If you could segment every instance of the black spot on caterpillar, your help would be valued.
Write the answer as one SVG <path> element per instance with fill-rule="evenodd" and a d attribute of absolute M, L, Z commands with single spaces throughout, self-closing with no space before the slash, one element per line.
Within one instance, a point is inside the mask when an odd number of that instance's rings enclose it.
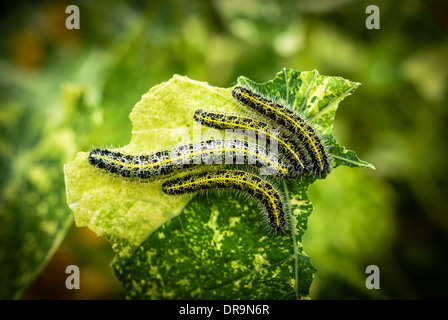
<path fill-rule="evenodd" d="M 264 209 L 266 220 L 271 230 L 275 232 L 280 231 L 285 231 L 287 226 L 285 215 L 285 207 L 280 192 L 269 182 L 256 175 L 244 171 L 236 170 L 217 170 L 219 171 L 196 174 L 191 174 L 183 177 L 165 181 L 162 185 L 162 189 L 166 194 L 173 195 L 189 193 L 213 189 L 219 189 L 238 190 L 248 195 L 259 202 Z"/>
<path fill-rule="evenodd" d="M 322 140 L 311 125 L 307 121 L 292 110 L 281 104 L 266 98 L 246 88 L 237 85 L 232 91 L 232 96 L 245 106 L 270 119 L 293 134 L 296 139 L 301 143 L 309 155 L 312 163 L 314 173 L 319 176 L 328 173 L 331 169 L 329 156 L 325 146 Z"/>
<path fill-rule="evenodd" d="M 261 169 L 263 174 L 272 175 L 279 177 L 284 177 L 290 174 L 288 167 L 280 161 L 277 155 L 268 155 L 261 147 L 244 140 L 207 140 L 196 143 L 188 144 L 176 147 L 170 150 L 162 150 L 149 155 L 130 155 L 104 149 L 95 149 L 90 152 L 88 159 L 90 164 L 99 168 L 121 176 L 127 178 L 149 179 L 160 176 L 165 176 L 186 169 L 197 167 L 203 164 L 212 165 L 250 165 Z"/>

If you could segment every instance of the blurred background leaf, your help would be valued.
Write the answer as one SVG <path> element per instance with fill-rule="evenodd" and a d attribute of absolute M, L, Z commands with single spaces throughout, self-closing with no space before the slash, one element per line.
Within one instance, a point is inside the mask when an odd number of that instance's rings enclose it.
<path fill-rule="evenodd" d="M 127 115 L 148 89 L 179 74 L 220 87 L 232 86 L 240 74 L 262 83 L 284 67 L 300 70 L 318 70 L 320 74 L 340 76 L 362 84 L 358 90 L 341 104 L 335 119 L 335 136 L 339 143 L 357 152 L 359 157 L 375 165 L 378 170 L 337 168 L 329 178 L 310 187 L 310 198 L 314 207 L 304 239 L 304 248 L 318 270 L 311 289 L 311 298 L 446 298 L 448 257 L 447 172 L 447 93 L 448 4 L 444 0 L 352 1 L 235 1 L 226 0 L 194 2 L 176 1 L 46 1 L 2 2 L 0 9 L 2 37 L 0 44 L 0 117 L 1 187 L 0 264 L 15 280 L 1 282 L 2 297 L 89 299 L 125 296 L 109 265 L 114 254 L 106 241 L 83 228 L 71 228 L 72 215 L 65 203 L 62 165 L 72 160 L 77 151 L 87 151 L 89 146 L 121 146 L 129 143 L 132 127 Z M 381 290 L 365 289 L 365 267 L 370 264 L 379 265 L 381 272 Z M 81 289 L 69 291 L 65 287 L 65 266 L 77 264 L 81 271 Z M 377 4 L 380 10 L 381 30 L 368 30 L 365 26 L 367 4 Z M 70 4 L 79 5 L 81 19 L 80 30 L 67 30 L 65 8 Z M 40 248 L 39 258 L 32 249 L 30 242 Z M 47 262 L 39 277 L 32 281 Z M 33 283 L 23 297 L 22 292 Z"/>

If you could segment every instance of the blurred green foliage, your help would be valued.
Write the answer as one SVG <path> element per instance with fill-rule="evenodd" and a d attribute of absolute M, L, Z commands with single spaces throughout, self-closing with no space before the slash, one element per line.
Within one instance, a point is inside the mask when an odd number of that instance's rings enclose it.
<path fill-rule="evenodd" d="M 337 113 L 334 131 L 339 143 L 357 152 L 359 157 L 375 165 L 377 170 L 337 168 L 330 177 L 311 186 L 310 197 L 315 209 L 310 218 L 303 246 L 318 270 L 311 292 L 311 298 L 446 298 L 448 257 L 447 172 L 446 160 L 448 61 L 448 4 L 442 0 L 353 1 L 349 0 L 259 1 L 228 0 L 192 2 L 182 1 L 55 1 L 9 2 L 0 8 L 2 37 L 0 44 L 0 150 L 1 154 L 0 241 L 1 290 L 3 298 L 20 296 L 56 250 L 46 269 L 56 266 L 52 279 L 45 269 L 25 298 L 99 298 L 123 295 L 110 274 L 110 248 L 84 230 L 68 228 L 72 217 L 65 201 L 62 165 L 73 159 L 77 151 L 86 151 L 90 145 L 119 146 L 128 144 L 132 128 L 128 116 L 133 106 L 148 89 L 179 74 L 217 86 L 230 87 L 241 74 L 258 82 L 268 81 L 283 66 L 298 70 L 318 70 L 320 74 L 340 76 L 363 84 L 354 94 L 342 102 Z M 51 289 L 65 279 L 64 269 L 67 264 L 77 264 L 95 286 L 82 283 L 78 293 Z M 370 264 L 379 265 L 381 272 L 381 290 L 366 290 L 364 269 Z M 68 4 L 78 4 L 81 15 L 81 30 L 67 30 L 65 9 Z M 365 7 L 370 4 L 377 4 L 381 13 L 381 30 L 367 30 Z M 15 285 L 7 288 L 3 279 L 9 278 Z M 39 255 L 29 243 L 39 243 Z M 88 243 L 80 248 L 80 237 Z M 92 246 L 105 254 L 91 252 Z M 90 289 L 103 286 L 104 291 Z M 67 229 L 68 235 L 59 247 Z"/>

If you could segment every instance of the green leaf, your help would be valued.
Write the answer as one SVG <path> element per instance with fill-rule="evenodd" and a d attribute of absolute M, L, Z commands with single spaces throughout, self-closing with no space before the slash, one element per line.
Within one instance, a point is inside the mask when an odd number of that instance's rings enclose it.
<path fill-rule="evenodd" d="M 68 204 L 74 212 L 77 226 L 86 226 L 109 240 L 116 254 L 113 266 L 118 277 L 125 287 L 129 299 L 301 299 L 309 297 L 309 290 L 315 271 L 302 245 L 302 237 L 306 231 L 308 218 L 312 211 L 312 206 L 307 196 L 307 189 L 315 178 L 281 182 L 281 187 L 289 208 L 291 231 L 285 236 L 270 236 L 257 216 L 258 208 L 254 203 L 228 192 L 211 192 L 207 195 L 168 196 L 160 190 L 163 179 L 149 183 L 127 181 L 101 172 L 88 164 L 86 152 L 80 152 L 74 161 L 65 166 Z M 179 75 L 151 89 L 134 108 L 130 116 L 133 126 L 131 142 L 119 150 L 126 153 L 148 153 L 156 149 L 173 147 L 181 139 L 184 143 L 222 135 L 219 131 L 199 127 L 192 119 L 195 110 L 202 108 L 239 113 L 241 109 L 231 95 L 231 89 L 218 88 Z M 320 76 L 317 71 L 305 72 L 284 69 L 270 82 L 259 84 L 241 76 L 238 80 L 238 84 L 249 84 L 259 91 L 271 96 L 275 95 L 309 118 L 329 142 L 329 149 L 334 159 L 333 168 L 340 165 L 372 167 L 368 163 L 359 160 L 355 153 L 339 146 L 333 136 L 332 125 L 339 102 L 360 85 L 339 77 Z"/>
<path fill-rule="evenodd" d="M 1 154 L 0 167 L 2 174 L 0 185 L 1 189 L 0 204 L 0 299 L 18 299 L 43 268 L 63 239 L 69 227 L 73 222 L 73 218 L 65 203 L 64 180 L 61 170 L 63 164 L 73 157 L 87 131 L 87 120 L 81 115 L 86 115 L 84 101 L 84 88 L 68 84 L 64 89 L 66 121 L 73 116 L 84 121 L 70 127 L 61 121 L 56 121 L 40 109 L 17 103 L 3 105 L 0 109 L 0 130 L 1 134 L 0 145 Z"/>

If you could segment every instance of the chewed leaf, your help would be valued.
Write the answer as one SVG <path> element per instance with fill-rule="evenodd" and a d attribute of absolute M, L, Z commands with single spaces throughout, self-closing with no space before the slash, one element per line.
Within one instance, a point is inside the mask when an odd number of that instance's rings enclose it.
<path fill-rule="evenodd" d="M 313 207 L 307 197 L 307 188 L 314 180 L 309 178 L 278 182 L 278 189 L 285 198 L 289 226 L 287 234 L 273 236 L 267 233 L 259 214 L 260 208 L 249 199 L 229 190 L 178 196 L 163 194 L 161 186 L 166 178 L 144 183 L 108 174 L 88 164 L 88 152 L 81 152 L 74 161 L 65 166 L 68 204 L 75 213 L 75 220 L 78 226 L 87 226 L 98 234 L 107 236 L 117 254 L 113 266 L 118 277 L 125 287 L 129 298 L 176 299 L 307 299 L 315 270 L 302 246 L 302 238 L 307 228 L 307 221 Z M 171 148 L 180 142 L 185 143 L 213 138 L 225 138 L 221 130 L 202 127 L 192 120 L 197 109 L 247 114 L 232 96 L 232 89 L 218 88 L 180 76 L 175 76 L 170 80 L 151 89 L 134 108 L 130 116 L 133 126 L 132 138 L 128 145 L 118 150 L 127 154 L 146 154 L 157 150 Z M 355 153 L 339 146 L 333 136 L 332 125 L 339 102 L 354 91 L 359 84 L 338 77 L 320 76 L 317 71 L 303 72 L 284 69 L 271 81 L 259 84 L 243 77 L 238 78 L 238 84 L 250 86 L 269 97 L 275 97 L 306 117 L 325 137 L 335 165 L 370 166 L 357 157 Z"/>
<path fill-rule="evenodd" d="M 162 180 L 146 183 L 121 179 L 115 176 L 106 174 L 88 164 L 88 152 L 80 152 L 74 161 L 64 166 L 67 191 L 67 202 L 75 214 L 75 221 L 78 226 L 87 226 L 99 235 L 123 239 L 135 245 L 139 245 L 145 239 L 155 230 L 181 212 L 184 206 L 189 202 L 191 197 L 171 197 L 164 194 L 161 189 Z M 132 140 L 127 146 L 116 150 L 129 154 L 145 154 L 161 149 L 171 148 L 180 141 L 201 140 L 201 129 L 194 131 L 193 116 L 195 110 L 206 105 L 213 105 L 225 110 L 232 110 L 231 94 L 225 89 L 215 88 L 203 83 L 191 80 L 185 77 L 175 76 L 169 81 L 159 85 L 150 90 L 134 108 L 130 116 L 133 125 Z"/>

